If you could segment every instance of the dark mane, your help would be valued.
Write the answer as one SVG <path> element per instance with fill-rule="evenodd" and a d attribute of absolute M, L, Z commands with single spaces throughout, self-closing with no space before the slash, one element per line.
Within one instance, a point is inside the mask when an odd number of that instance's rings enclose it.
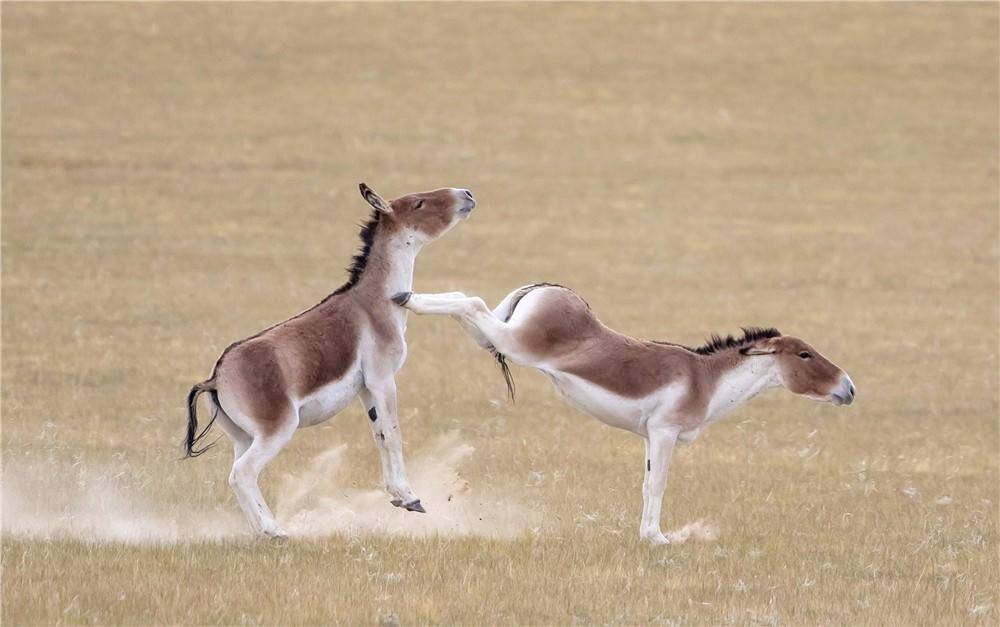
<path fill-rule="evenodd" d="M 700 355 L 710 355 L 726 349 L 736 349 L 745 347 L 759 340 L 780 337 L 781 333 L 776 328 L 742 327 L 743 335 L 738 338 L 731 335 L 722 337 L 714 333 L 704 345 L 693 348 L 669 342 L 657 341 L 657 344 L 676 346 Z"/>
<path fill-rule="evenodd" d="M 721 350 L 735 348 L 741 348 L 759 340 L 778 337 L 782 334 L 776 328 L 742 327 L 743 336 L 739 338 L 729 335 L 724 338 L 716 334 L 712 335 L 707 343 L 699 347 L 691 349 L 694 352 L 703 355 L 707 355 L 715 353 Z"/>
<path fill-rule="evenodd" d="M 365 270 L 380 220 L 381 212 L 373 210 L 368 220 L 361 225 L 360 237 L 362 244 L 361 248 L 354 256 L 350 265 L 347 269 L 349 276 L 348 281 L 330 295 L 332 296 L 341 294 L 349 290 L 357 284 Z"/>

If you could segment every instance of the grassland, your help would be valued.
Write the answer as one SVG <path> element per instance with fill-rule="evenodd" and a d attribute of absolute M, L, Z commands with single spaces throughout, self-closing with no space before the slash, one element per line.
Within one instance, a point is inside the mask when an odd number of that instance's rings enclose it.
<path fill-rule="evenodd" d="M 341 623 L 994 624 L 1000 621 L 998 367 L 998 8 L 997 4 L 795 5 L 475 5 L 3 4 L 2 282 L 3 623 Z M 299 435 L 264 475 L 264 490 L 286 524 L 312 531 L 279 545 L 247 538 L 225 480 L 231 456 L 224 446 L 195 461 L 179 462 L 184 395 L 228 343 L 309 306 L 340 284 L 365 209 L 355 190 L 363 179 L 388 196 L 446 185 L 470 187 L 481 201 L 476 216 L 422 254 L 415 281 L 420 291 L 464 290 L 494 302 L 513 287 L 538 279 L 562 282 L 580 290 L 606 323 L 632 335 L 690 343 L 747 324 L 769 324 L 807 339 L 851 373 L 860 395 L 851 408 L 835 408 L 771 392 L 675 455 L 663 523 L 672 531 L 699 520 L 717 529 L 717 538 L 655 549 L 637 542 L 643 443 L 573 412 L 534 371 L 518 370 L 519 403 L 508 404 L 495 365 L 447 319 L 410 318 L 408 362 L 398 378 L 408 456 L 430 513 L 422 519 L 396 510 L 377 492 L 377 460 L 360 407 Z M 306 492 L 290 498 L 294 476 Z"/>

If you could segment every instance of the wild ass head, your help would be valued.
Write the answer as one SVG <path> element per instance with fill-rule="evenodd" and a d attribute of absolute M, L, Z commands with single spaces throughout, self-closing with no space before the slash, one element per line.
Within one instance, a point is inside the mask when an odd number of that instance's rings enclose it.
<path fill-rule="evenodd" d="M 791 392 L 817 400 L 830 402 L 836 405 L 849 405 L 854 401 L 856 389 L 850 377 L 841 369 L 800 338 L 780 335 L 775 331 L 776 335 L 755 340 L 751 344 L 740 349 L 741 354 L 748 356 L 767 356 L 774 360 L 779 383 Z"/>
<path fill-rule="evenodd" d="M 360 183 L 359 188 L 362 196 L 380 215 L 380 221 L 394 228 L 408 229 L 413 235 L 415 242 L 421 245 L 438 238 L 471 213 L 476 203 L 470 191 L 466 189 L 446 188 L 426 192 L 409 194 L 387 202 L 364 183 Z"/>

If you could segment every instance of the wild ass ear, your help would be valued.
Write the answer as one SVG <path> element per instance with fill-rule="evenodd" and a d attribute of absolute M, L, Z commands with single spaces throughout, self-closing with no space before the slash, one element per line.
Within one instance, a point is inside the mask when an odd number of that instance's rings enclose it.
<path fill-rule="evenodd" d="M 392 209 L 390 205 L 362 181 L 359 185 L 359 189 L 362 196 L 375 210 L 387 214 L 392 213 Z"/>
<path fill-rule="evenodd" d="M 750 346 L 740 349 L 740 353 L 748 356 L 767 355 L 776 353 L 776 348 L 766 345 L 756 345 Z"/>

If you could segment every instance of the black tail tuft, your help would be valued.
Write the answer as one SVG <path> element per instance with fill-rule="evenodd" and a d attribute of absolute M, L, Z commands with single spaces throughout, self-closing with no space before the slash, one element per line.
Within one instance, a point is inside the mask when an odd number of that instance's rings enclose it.
<path fill-rule="evenodd" d="M 196 384 L 190 391 L 187 398 L 188 414 L 188 422 L 186 436 L 183 443 L 186 457 L 198 457 L 214 445 L 210 444 L 199 449 L 195 448 L 196 444 L 202 440 L 212 426 L 217 416 L 218 406 L 218 399 L 213 380 L 211 380 Z M 211 392 L 215 408 L 211 418 L 206 426 L 199 433 L 197 417 L 197 397 L 202 393 L 207 391 Z"/>
<path fill-rule="evenodd" d="M 505 355 L 494 350 L 493 355 L 499 365 L 507 387 L 510 399 L 513 403 L 515 400 L 515 384 L 508 364 L 507 363 Z"/>

